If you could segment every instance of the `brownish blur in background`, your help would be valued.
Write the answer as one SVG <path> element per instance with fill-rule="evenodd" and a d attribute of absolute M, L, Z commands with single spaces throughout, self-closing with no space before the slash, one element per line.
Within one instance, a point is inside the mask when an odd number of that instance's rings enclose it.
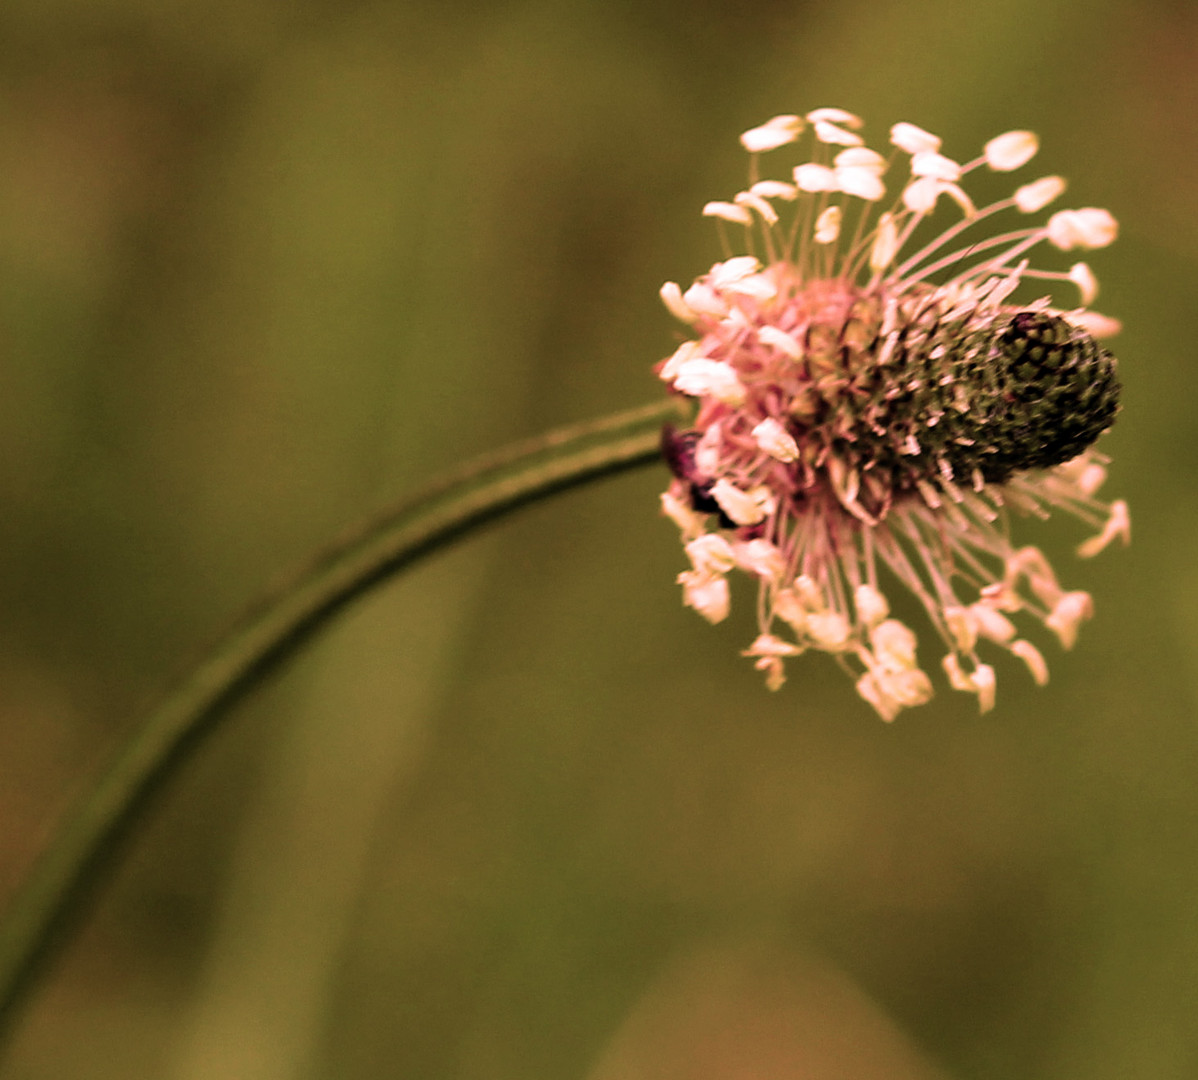
<path fill-rule="evenodd" d="M 443 468 L 505 441 L 659 396 L 649 368 L 675 340 L 655 292 L 664 279 L 690 280 L 720 253 L 700 205 L 738 190 L 746 166 L 735 135 L 773 114 L 835 104 L 863 114 L 875 146 L 896 119 L 930 128 L 962 160 L 998 131 L 1028 126 L 1044 140 L 1034 171 L 1070 177 L 1069 205 L 1109 206 L 1123 225 L 1118 245 L 1090 259 L 1105 288 L 1095 306 L 1127 324 L 1115 345 L 1126 390 L 1108 492 L 1132 501 L 1134 546 L 1077 566 L 1073 522 L 1026 530 L 1099 609 L 1072 655 L 1045 645 L 1054 678 L 1039 691 L 1015 663 L 1000 664 L 998 711 L 979 720 L 972 700 L 951 693 L 885 727 L 830 662 L 810 658 L 774 696 L 737 652 L 752 635 L 747 607 L 714 631 L 679 605 L 677 534 L 657 516 L 658 468 L 541 505 L 438 558 L 361 605 L 234 715 L 168 793 L 46 981 L 0 1070 L 3 1080 L 579 1079 L 1192 1080 L 1198 1073 L 1198 438 L 1194 386 L 1198 267 L 1198 8 L 1185 0 L 838 0 L 690 0 L 436 0 L 4 0 L 0 8 L 0 898 L 10 894 L 61 814 L 164 686 L 268 581 L 349 522 Z"/>

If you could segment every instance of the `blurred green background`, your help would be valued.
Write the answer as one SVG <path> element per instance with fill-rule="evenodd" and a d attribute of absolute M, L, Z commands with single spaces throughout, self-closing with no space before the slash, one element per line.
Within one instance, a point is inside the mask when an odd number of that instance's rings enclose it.
<path fill-rule="evenodd" d="M 703 272 L 719 250 L 700 205 L 738 190 L 746 167 L 736 134 L 773 114 L 835 104 L 863 114 L 875 146 L 900 118 L 937 132 L 961 159 L 998 131 L 1029 126 L 1044 139 L 1035 169 L 1071 178 L 1067 205 L 1108 206 L 1122 222 L 1119 244 L 1090 260 L 1105 287 L 1096 307 L 1121 319 L 1125 413 L 1103 446 L 1115 458 L 1107 491 L 1132 501 L 1135 543 L 1078 567 L 1074 522 L 1034 530 L 1071 586 L 1092 589 L 1099 613 L 1071 655 L 1045 645 L 1054 678 L 1041 692 L 1013 662 L 999 666 L 999 709 L 979 720 L 971 699 L 943 690 L 933 704 L 883 726 L 822 657 L 798 663 L 785 690 L 771 696 L 738 651 L 751 637 L 749 604 L 714 631 L 679 604 L 677 533 L 656 515 L 664 469 L 645 470 L 536 507 L 441 556 L 364 603 L 238 711 L 167 794 L 47 980 L 0 1069 L 2 1080 L 370 1080 L 381 1077 L 602 1080 L 1191 1079 L 1198 1074 L 1198 441 L 1193 378 L 1198 252 L 1198 7 L 1187 0 L 921 1 L 643 0 L 3 0 L 0 30 L 0 898 L 10 894 L 61 814 L 165 685 L 272 579 L 342 527 L 441 469 L 516 437 L 655 398 L 650 365 L 674 347 L 657 286 Z"/>

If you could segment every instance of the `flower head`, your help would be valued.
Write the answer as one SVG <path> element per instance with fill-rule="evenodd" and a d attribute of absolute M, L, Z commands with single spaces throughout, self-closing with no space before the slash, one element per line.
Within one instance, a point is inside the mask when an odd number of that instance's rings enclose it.
<path fill-rule="evenodd" d="M 1033 267 L 1029 255 L 1042 244 L 1063 251 L 1104 247 L 1116 238 L 1117 222 L 1105 209 L 1060 209 L 1041 223 L 1027 222 L 1064 192 L 1065 181 L 1053 175 L 1022 184 L 1008 197 L 978 209 L 961 184 L 972 170 L 1015 171 L 1035 156 L 1039 140 L 1029 131 L 1012 131 L 988 141 L 976 159 L 961 164 L 941 153 L 941 139 L 908 122 L 893 125 L 888 156 L 866 147 L 860 118 L 839 109 L 818 109 L 804 116 L 779 116 L 741 136 L 751 156 L 751 185 L 730 200 L 708 203 L 703 212 L 744 237 L 745 251 L 717 263 L 687 289 L 667 282 L 661 298 L 694 335 L 655 369 L 672 390 L 695 400 L 694 420 L 685 430 L 666 428 L 662 444 L 674 478 L 663 498 L 663 511 L 679 526 L 692 567 L 679 575 L 685 602 L 714 623 L 729 612 L 728 574 L 739 570 L 758 580 L 758 637 L 746 651 L 774 690 L 784 683 L 786 661 L 812 649 L 831 653 L 853 674 L 859 694 L 886 720 L 932 696 L 932 680 L 918 663 L 916 634 L 891 614 L 886 591 L 899 584 L 919 599 L 939 639 L 948 685 L 975 695 L 983 712 L 994 706 L 997 675 L 980 650 L 1003 649 L 1022 661 L 1038 684 L 1047 680 L 1047 663 L 1019 626 L 1038 620 L 1068 649 L 1093 608 L 1088 593 L 1066 590 L 1039 549 L 1013 546 L 1008 530 L 1011 515 L 1066 510 L 1096 531 L 1078 550 L 1089 557 L 1131 531 L 1126 503 L 1098 500 L 1107 460 L 1091 447 L 1117 415 L 1119 390 L 1114 359 L 1095 339 L 1118 330 L 1118 322 L 1087 309 L 1099 286 L 1085 262 L 1061 270 Z M 791 145 L 807 148 L 786 179 L 759 179 L 761 155 Z M 1035 281 L 1068 291 L 1078 305 L 1060 309 L 1050 295 L 1015 301 Z M 938 233 L 927 221 L 943 206 L 953 217 Z M 1006 217 L 1013 223 L 997 233 L 979 225 Z"/>

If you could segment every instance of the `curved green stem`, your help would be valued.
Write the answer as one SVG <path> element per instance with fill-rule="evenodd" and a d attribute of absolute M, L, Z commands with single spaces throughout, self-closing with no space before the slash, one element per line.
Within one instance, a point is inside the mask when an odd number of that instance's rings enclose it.
<path fill-rule="evenodd" d="M 54 944 L 63 937 L 71 918 L 155 790 L 170 777 L 233 704 L 252 690 L 265 674 L 351 602 L 396 573 L 490 520 L 541 498 L 657 459 L 660 425 L 681 415 L 678 403 L 671 401 L 548 433 L 472 463 L 366 523 L 318 555 L 285 586 L 251 608 L 232 632 L 146 717 L 62 823 L 0 921 L 0 1034 L 6 1033 Z"/>

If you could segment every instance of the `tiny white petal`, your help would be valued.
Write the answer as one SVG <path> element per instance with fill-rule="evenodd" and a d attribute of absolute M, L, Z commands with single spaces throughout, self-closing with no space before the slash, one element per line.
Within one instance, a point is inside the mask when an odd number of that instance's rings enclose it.
<path fill-rule="evenodd" d="M 795 440 L 779 421 L 771 417 L 762 421 L 752 429 L 752 435 L 758 446 L 768 454 L 778 460 L 787 463 L 797 460 L 799 453 L 799 448 Z"/>
<path fill-rule="evenodd" d="M 814 234 L 814 239 L 817 244 L 826 245 L 833 243 L 838 239 L 839 235 L 842 216 L 842 212 L 840 206 L 830 206 L 821 212 L 815 223 Z"/>
<path fill-rule="evenodd" d="M 884 212 L 879 218 L 876 237 L 870 254 L 869 265 L 874 272 L 879 272 L 885 269 L 893 260 L 898 250 L 899 237 L 897 227 L 892 215 Z"/>
<path fill-rule="evenodd" d="M 912 155 L 923 152 L 938 152 L 941 146 L 940 138 L 912 124 L 905 122 L 899 122 L 891 127 L 891 143 L 907 153 Z"/>
<path fill-rule="evenodd" d="M 743 147 L 750 152 L 763 152 L 794 142 L 804 125 L 801 118 L 794 115 L 780 115 L 772 118 L 764 124 L 744 132 L 739 138 Z"/>
<path fill-rule="evenodd" d="M 1064 178 L 1054 175 L 1041 178 L 1017 189 L 1014 196 L 1015 205 L 1022 213 L 1034 213 L 1048 205 L 1061 195 L 1065 190 L 1067 185 Z"/>
<path fill-rule="evenodd" d="M 710 201 L 703 206 L 702 215 L 706 217 L 714 217 L 729 221 L 735 224 L 752 225 L 752 215 L 748 209 L 735 203 L 724 201 Z"/>
<path fill-rule="evenodd" d="M 757 328 L 757 338 L 763 343 L 782 352 L 793 359 L 798 359 L 802 354 L 801 346 L 795 337 L 789 333 L 775 326 L 767 324 Z"/>
<path fill-rule="evenodd" d="M 922 151 L 912 156 L 911 170 L 914 175 L 932 178 L 949 182 L 954 182 L 959 179 L 961 170 L 959 163 L 934 151 Z"/>
<path fill-rule="evenodd" d="M 847 131 L 833 123 L 826 121 L 816 121 L 814 125 L 815 134 L 817 139 L 825 144 L 847 146 L 861 146 L 864 141 L 860 135 Z"/>
<path fill-rule="evenodd" d="M 987 165 L 994 171 L 1012 171 L 1027 163 L 1037 153 L 1039 146 L 1038 137 L 1031 131 L 1011 131 L 995 137 L 985 143 L 984 154 Z"/>
<path fill-rule="evenodd" d="M 763 198 L 777 198 L 786 201 L 791 201 L 797 198 L 797 188 L 792 184 L 775 180 L 761 180 L 751 186 L 749 192 Z"/>
<path fill-rule="evenodd" d="M 729 405 L 740 405 L 745 401 L 746 391 L 734 368 L 728 363 L 701 357 L 687 360 L 680 364 L 674 380 L 674 388 L 682 393 L 696 397 L 708 396 Z"/>
<path fill-rule="evenodd" d="M 1072 265 L 1069 271 L 1069 278 L 1079 289 L 1082 305 L 1089 306 L 1097 296 L 1099 289 L 1097 279 L 1086 263 L 1079 262 Z"/>
<path fill-rule="evenodd" d="M 793 174 L 797 187 L 801 190 L 807 192 L 836 191 L 838 188 L 835 171 L 827 166 L 814 163 L 805 163 L 795 167 Z"/>

